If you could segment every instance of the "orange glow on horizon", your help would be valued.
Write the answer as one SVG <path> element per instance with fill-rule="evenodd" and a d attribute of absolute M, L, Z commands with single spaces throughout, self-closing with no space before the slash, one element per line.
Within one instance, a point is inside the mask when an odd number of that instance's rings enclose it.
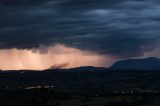
<path fill-rule="evenodd" d="M 79 49 L 68 47 L 58 44 L 58 45 L 47 47 L 45 47 L 41 46 L 40 48 L 28 50 L 26 49 L 4 49 L 0 50 L 0 69 L 5 70 L 21 70 L 25 69 L 30 70 L 42 70 L 52 68 L 71 68 L 85 66 L 108 67 L 107 66 L 106 64 L 110 65 L 111 64 L 110 61 L 113 61 L 110 58 L 103 55 L 98 55 L 98 54 L 87 51 L 83 51 Z"/>

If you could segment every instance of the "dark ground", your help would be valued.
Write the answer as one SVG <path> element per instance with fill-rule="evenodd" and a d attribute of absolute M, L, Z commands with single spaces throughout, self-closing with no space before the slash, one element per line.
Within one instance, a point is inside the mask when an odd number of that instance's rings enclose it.
<path fill-rule="evenodd" d="M 59 106 L 160 106 L 160 71 L 126 71 L 100 70 L 88 71 L 82 70 L 78 71 L 74 70 L 67 70 L 69 71 L 61 70 L 57 71 L 53 70 L 48 70 L 41 72 L 26 71 L 6 72 L 0 72 L 0 106 Z"/>

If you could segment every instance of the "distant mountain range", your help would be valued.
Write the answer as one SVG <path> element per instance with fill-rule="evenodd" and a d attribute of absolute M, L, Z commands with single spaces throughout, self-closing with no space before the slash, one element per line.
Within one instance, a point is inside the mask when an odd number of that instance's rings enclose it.
<path fill-rule="evenodd" d="M 43 70 L 43 72 L 84 72 L 82 71 L 86 72 L 99 71 L 105 71 L 109 70 L 107 71 L 118 70 L 160 70 L 160 59 L 155 57 L 148 57 L 150 58 L 138 59 L 129 59 L 123 60 L 116 62 L 110 67 L 109 68 L 97 67 L 89 66 L 79 67 L 67 69 L 59 69 L 59 68 Z M 36 72 L 33 70 L 10 70 L 6 71 L 4 70 L 0 70 L 0 73 L 6 73 L 11 72 L 9 73 L 16 72 L 20 73 L 22 74 L 28 72 Z"/>
<path fill-rule="evenodd" d="M 110 69 L 115 70 L 160 70 L 160 59 L 158 58 L 152 57 L 148 57 L 150 58 L 140 59 L 131 59 L 119 61 L 114 64 L 110 67 Z"/>
<path fill-rule="evenodd" d="M 128 59 L 120 61 L 119 61 L 115 63 L 110 67 L 109 68 L 95 67 L 90 66 L 73 68 L 69 69 L 60 69 L 62 72 L 62 70 L 65 71 L 79 71 L 77 72 L 82 71 L 98 71 L 113 70 L 160 70 L 160 59 L 155 57 L 148 57 L 150 58 L 138 59 Z M 53 71 L 52 68 L 51 71 Z M 55 70 L 57 70 L 56 68 Z"/>

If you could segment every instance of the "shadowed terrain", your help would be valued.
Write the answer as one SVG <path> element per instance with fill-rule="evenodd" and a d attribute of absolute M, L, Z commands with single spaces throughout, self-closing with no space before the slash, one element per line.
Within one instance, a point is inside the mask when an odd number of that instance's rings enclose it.
<path fill-rule="evenodd" d="M 39 105 L 42 106 L 68 106 L 72 105 L 77 106 L 136 106 L 148 106 L 153 106 L 152 104 L 156 104 L 155 106 L 159 106 L 160 100 L 159 93 L 160 95 L 160 71 L 152 71 L 146 70 L 148 71 L 133 70 L 135 71 L 129 70 L 114 70 L 102 68 L 88 67 L 79 67 L 81 68 L 69 69 L 63 69 L 39 71 L 38 72 L 32 71 L 6 71 L 8 72 L 1 71 L 0 76 L 0 104 L 11 106 L 9 105 L 15 106 L 21 104 L 21 106 Z"/>

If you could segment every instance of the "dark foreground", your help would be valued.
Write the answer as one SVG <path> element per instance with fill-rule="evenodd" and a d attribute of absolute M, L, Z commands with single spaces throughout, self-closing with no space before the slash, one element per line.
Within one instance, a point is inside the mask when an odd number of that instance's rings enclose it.
<path fill-rule="evenodd" d="M 63 70 L 48 70 L 41 72 L 26 71 L 6 72 L 0 72 L 0 106 L 160 106 L 160 71 L 120 71 L 100 69 L 89 68 L 85 69 L 81 69 Z"/>
<path fill-rule="evenodd" d="M 160 96 L 158 96 L 159 94 L 146 93 L 140 94 L 142 93 L 124 94 L 111 94 L 103 96 L 85 96 L 73 95 L 66 93 L 50 91 L 49 89 L 31 89 L 33 90 L 28 90 L 10 91 L 1 91 L 0 100 L 0 106 L 159 106 L 160 104 Z"/>

